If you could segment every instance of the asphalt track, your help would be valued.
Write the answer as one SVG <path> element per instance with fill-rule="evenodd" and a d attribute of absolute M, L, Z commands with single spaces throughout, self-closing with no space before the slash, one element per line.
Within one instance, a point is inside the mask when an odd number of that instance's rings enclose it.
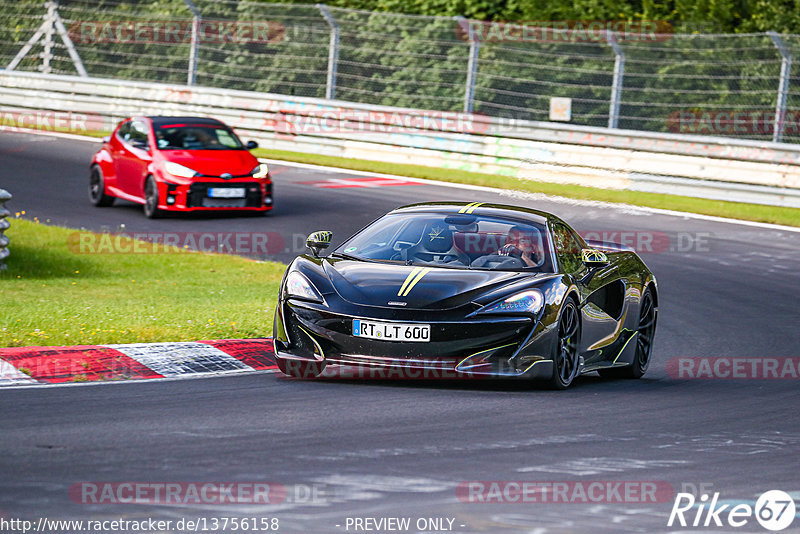
<path fill-rule="evenodd" d="M 752 503 L 765 490 L 782 489 L 800 500 L 800 434 L 798 380 L 678 380 L 667 375 L 666 362 L 675 357 L 797 357 L 800 344 L 800 233 L 657 214 L 633 209 L 426 185 L 328 188 L 302 183 L 351 178 L 346 174 L 274 166 L 277 207 L 269 217 L 188 217 L 149 221 L 132 204 L 96 210 L 86 200 L 87 162 L 97 143 L 5 132 L 0 137 L 0 185 L 14 194 L 10 210 L 77 228 L 141 231 L 277 232 L 288 246 L 271 257 L 286 262 L 294 255 L 293 236 L 324 228 L 334 230 L 336 243 L 390 208 L 417 201 L 442 199 L 523 204 L 553 211 L 582 231 L 631 231 L 668 236 L 669 247 L 642 256 L 659 278 L 660 312 L 653 363 L 644 380 L 607 382 L 593 376 L 582 377 L 568 392 L 552 392 L 508 382 L 302 381 L 281 379 L 276 374 L 251 374 L 209 379 L 1 390 L 0 399 L 0 518 L 102 518 L 279 517 L 281 532 L 346 533 L 347 517 L 408 517 L 412 520 L 431 517 L 453 518 L 453 532 L 625 532 L 704 531 L 666 527 L 673 499 L 658 503 L 481 503 L 460 501 L 455 490 L 464 481 L 666 481 L 676 490 L 703 485 L 724 500 Z M 68 488 L 83 481 L 229 481 L 278 482 L 299 493 L 314 486 L 318 496 L 309 503 L 300 494 L 279 505 L 87 505 L 70 501 Z M 752 518 L 745 528 L 704 529 L 708 531 L 765 532 Z M 800 532 L 797 519 L 786 532 Z"/>

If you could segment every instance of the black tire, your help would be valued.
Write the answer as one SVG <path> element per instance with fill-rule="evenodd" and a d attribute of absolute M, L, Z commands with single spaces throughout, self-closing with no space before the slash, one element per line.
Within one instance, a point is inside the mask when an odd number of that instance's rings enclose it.
<path fill-rule="evenodd" d="M 655 300 L 651 291 L 648 287 L 643 294 L 640 303 L 638 331 L 636 342 L 636 352 L 633 363 L 625 367 L 598 370 L 601 377 L 606 378 L 614 378 L 637 379 L 642 377 L 648 369 L 652 352 L 652 345 L 655 333 L 657 316 L 655 306 Z"/>
<path fill-rule="evenodd" d="M 285 360 L 280 358 L 276 358 L 277 365 L 281 372 L 288 376 L 299 378 L 314 378 L 319 376 L 323 371 L 325 367 L 325 362 L 315 362 L 292 360 Z"/>
<path fill-rule="evenodd" d="M 562 306 L 558 323 L 557 338 L 553 353 L 553 373 L 549 385 L 554 389 L 564 390 L 568 388 L 579 374 L 579 360 L 578 348 L 580 337 L 580 319 L 578 309 L 573 299 L 567 299 Z"/>
<path fill-rule="evenodd" d="M 115 201 L 115 197 L 105 194 L 105 190 L 104 177 L 102 171 L 98 165 L 93 165 L 90 170 L 89 198 L 93 205 L 99 207 L 107 207 L 112 205 Z"/>
<path fill-rule="evenodd" d="M 153 219 L 158 218 L 162 215 L 162 211 L 158 207 L 158 202 L 159 202 L 157 185 L 153 177 L 149 176 L 146 181 L 145 186 L 145 196 L 144 213 L 147 218 Z"/>

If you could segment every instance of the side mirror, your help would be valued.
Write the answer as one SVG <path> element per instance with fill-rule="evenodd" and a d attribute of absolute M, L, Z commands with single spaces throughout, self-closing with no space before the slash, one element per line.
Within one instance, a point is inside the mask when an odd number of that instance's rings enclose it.
<path fill-rule="evenodd" d="M 105 143 L 109 143 L 111 139 L 111 137 L 109 136 L 105 136 L 102 138 L 102 142 Z"/>
<path fill-rule="evenodd" d="M 582 249 L 582 260 L 588 269 L 592 269 L 601 268 L 607 266 L 609 262 L 606 256 L 603 252 L 593 249 Z"/>
<path fill-rule="evenodd" d="M 251 140 L 245 144 L 247 150 L 252 150 L 258 148 L 259 144 L 255 141 Z"/>
<path fill-rule="evenodd" d="M 311 250 L 314 256 L 318 258 L 321 251 L 329 247 L 333 233 L 332 231 L 316 231 L 309 235 L 306 242 L 306 246 Z"/>

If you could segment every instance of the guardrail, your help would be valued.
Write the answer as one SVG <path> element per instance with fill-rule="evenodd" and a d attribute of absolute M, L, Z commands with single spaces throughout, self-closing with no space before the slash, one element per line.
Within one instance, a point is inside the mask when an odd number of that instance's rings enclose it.
<path fill-rule="evenodd" d="M 9 251 L 8 247 L 9 243 L 9 238 L 3 233 L 11 226 L 7 218 L 11 213 L 5 208 L 4 204 L 13 197 L 11 194 L 0 188 L 0 270 L 3 270 L 7 268 L 4 261 L 9 255 Z"/>
<path fill-rule="evenodd" d="M 209 115 L 219 118 L 269 148 L 370 160 L 420 164 L 460 171 L 474 171 L 534 180 L 608 188 L 670 193 L 708 198 L 786 206 L 800 207 L 800 146 L 768 142 L 575 126 L 565 124 L 503 119 L 476 114 L 406 109 L 242 91 L 32 73 L 0 71 L 1 127 L 41 126 L 39 113 L 62 113 L 62 128 L 78 125 L 85 129 L 110 130 L 119 119 L 132 115 Z"/>

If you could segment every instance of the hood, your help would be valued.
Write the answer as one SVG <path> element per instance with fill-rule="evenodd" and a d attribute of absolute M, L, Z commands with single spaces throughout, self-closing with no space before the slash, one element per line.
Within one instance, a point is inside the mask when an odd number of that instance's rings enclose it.
<path fill-rule="evenodd" d="M 165 150 L 161 152 L 165 160 L 180 164 L 192 169 L 204 175 L 219 176 L 225 172 L 235 176 L 245 175 L 250 173 L 258 163 L 257 159 L 247 150 Z"/>
<path fill-rule="evenodd" d="M 323 264 L 325 272 L 337 293 L 344 299 L 354 304 L 402 309 L 423 309 L 427 308 L 446 309 L 454 308 L 467 304 L 484 293 L 516 280 L 528 276 L 522 273 L 444 268 L 429 268 L 400 265 L 373 263 L 345 260 L 328 259 Z M 405 306 L 387 304 L 390 302 L 406 302 Z"/>

